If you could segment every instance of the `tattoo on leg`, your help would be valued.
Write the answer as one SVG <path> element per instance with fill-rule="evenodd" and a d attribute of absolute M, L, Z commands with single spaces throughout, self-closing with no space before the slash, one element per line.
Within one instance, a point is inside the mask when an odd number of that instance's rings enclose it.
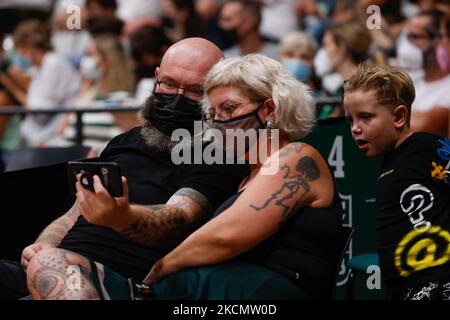
<path fill-rule="evenodd" d="M 287 221 L 293 213 L 293 210 L 296 206 L 310 191 L 310 186 L 309 182 L 316 180 L 320 177 L 320 171 L 313 158 L 306 156 L 299 160 L 295 168 L 296 172 L 291 175 L 291 168 L 286 163 L 280 168 L 285 172 L 283 177 L 284 182 L 277 191 L 276 191 L 260 206 L 251 205 L 249 206 L 257 211 L 260 211 L 266 208 L 272 203 L 282 208 L 283 210 L 280 225 Z M 288 201 L 293 198 L 299 192 L 303 192 L 300 196 L 295 205 L 288 205 Z"/>
<path fill-rule="evenodd" d="M 65 282 L 65 276 L 62 272 L 57 272 L 53 269 L 47 267 L 43 267 L 36 271 L 34 276 L 33 281 L 34 286 L 40 295 L 40 298 L 45 300 L 51 297 L 65 296 L 64 288 Z"/>
<path fill-rule="evenodd" d="M 71 254 L 61 250 L 44 255 L 38 255 L 36 259 L 38 266 L 33 276 L 29 281 L 29 286 L 34 289 L 41 299 L 49 300 L 94 299 L 98 299 L 98 295 L 94 287 L 90 282 L 90 273 L 89 269 L 81 264 L 71 264 L 68 257 Z"/>

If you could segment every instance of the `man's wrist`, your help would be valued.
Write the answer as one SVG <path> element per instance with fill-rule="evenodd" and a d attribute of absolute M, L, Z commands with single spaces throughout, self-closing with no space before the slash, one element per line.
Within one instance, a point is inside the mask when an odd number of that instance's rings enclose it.
<path fill-rule="evenodd" d="M 135 223 L 139 218 L 139 206 L 133 205 L 129 205 L 127 209 L 125 211 L 119 224 L 115 226 L 111 226 L 116 232 L 121 233 L 131 225 Z"/>

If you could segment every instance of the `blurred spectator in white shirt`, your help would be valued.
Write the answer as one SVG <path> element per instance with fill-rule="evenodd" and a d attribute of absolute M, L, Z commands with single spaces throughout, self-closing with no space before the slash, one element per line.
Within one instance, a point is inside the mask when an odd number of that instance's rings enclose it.
<path fill-rule="evenodd" d="M 297 29 L 298 25 L 297 17 L 294 11 L 296 2 L 296 0 L 260 0 L 262 4 L 262 19 L 260 27 L 260 33 L 264 36 L 277 40 L 279 40 L 288 33 Z"/>

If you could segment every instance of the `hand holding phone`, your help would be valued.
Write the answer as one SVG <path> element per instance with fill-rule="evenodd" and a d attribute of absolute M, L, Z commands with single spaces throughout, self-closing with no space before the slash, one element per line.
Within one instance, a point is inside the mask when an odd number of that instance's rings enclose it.
<path fill-rule="evenodd" d="M 95 193 L 93 179 L 94 175 L 97 175 L 104 186 L 112 197 L 121 197 L 123 194 L 122 182 L 120 168 L 115 162 L 88 162 L 72 161 L 68 163 L 68 168 L 69 182 L 72 192 L 76 193 L 75 184 L 77 180 L 77 176 L 80 175 L 80 184 L 85 188 Z"/>

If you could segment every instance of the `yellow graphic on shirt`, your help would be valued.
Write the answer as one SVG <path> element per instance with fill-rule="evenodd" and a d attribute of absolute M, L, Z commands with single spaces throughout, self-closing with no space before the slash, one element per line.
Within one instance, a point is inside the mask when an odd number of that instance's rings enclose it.
<path fill-rule="evenodd" d="M 394 257 L 395 265 L 399 272 L 400 276 L 406 277 L 417 271 L 444 264 L 450 260 L 450 233 L 438 226 L 432 226 L 427 232 L 419 232 L 414 230 L 407 234 L 401 241 L 396 249 Z"/>
<path fill-rule="evenodd" d="M 447 183 L 447 182 L 449 175 L 449 171 L 444 169 L 443 166 L 436 164 L 438 163 L 432 162 L 433 170 L 431 171 L 431 175 L 434 180 L 443 181 Z"/>

